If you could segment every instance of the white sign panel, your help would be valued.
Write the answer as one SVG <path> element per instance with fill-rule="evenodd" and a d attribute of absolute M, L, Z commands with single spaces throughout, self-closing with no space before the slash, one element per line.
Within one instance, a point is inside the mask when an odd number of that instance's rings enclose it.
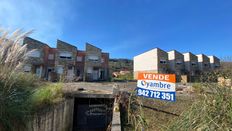
<path fill-rule="evenodd" d="M 175 86 L 176 78 L 174 74 L 166 74 L 148 73 L 140 73 L 138 74 L 137 89 L 137 95 L 139 96 L 143 96 L 145 97 L 158 99 L 170 101 L 176 101 L 176 97 Z"/>

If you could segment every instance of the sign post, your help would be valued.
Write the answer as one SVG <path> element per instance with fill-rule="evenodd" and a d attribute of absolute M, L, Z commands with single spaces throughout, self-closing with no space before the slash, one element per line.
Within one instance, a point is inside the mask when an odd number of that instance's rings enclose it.
<path fill-rule="evenodd" d="M 144 96 L 144 97 L 157 99 L 169 101 L 175 102 L 176 100 L 176 92 L 175 88 L 176 84 L 176 78 L 175 74 L 166 74 L 148 73 L 139 73 L 138 76 L 137 87 L 136 91 L 138 96 Z"/>

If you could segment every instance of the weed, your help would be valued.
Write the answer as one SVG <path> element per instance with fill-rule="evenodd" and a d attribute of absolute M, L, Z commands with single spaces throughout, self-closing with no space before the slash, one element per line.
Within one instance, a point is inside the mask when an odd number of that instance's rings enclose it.
<path fill-rule="evenodd" d="M 36 107 L 38 109 L 43 107 L 47 105 L 51 105 L 57 102 L 63 97 L 62 90 L 62 83 L 50 83 L 48 84 L 42 85 L 42 86 L 36 89 L 32 95 L 32 102 L 34 106 L 32 107 Z"/>
<path fill-rule="evenodd" d="M 135 93 L 131 92 L 133 93 L 124 94 L 126 93 L 120 95 L 121 99 L 120 97 L 121 101 L 121 110 L 123 114 L 122 116 L 123 116 L 122 120 L 123 126 L 125 129 L 123 130 L 136 130 L 134 131 L 140 130 L 144 130 L 146 128 L 147 124 L 146 120 L 145 119 L 143 110 L 142 105 L 143 105 L 142 102 L 141 98 L 135 95 Z"/>
<path fill-rule="evenodd" d="M 193 87 L 194 92 L 199 93 L 203 93 L 204 92 L 204 88 L 203 88 L 201 83 L 193 83 L 192 87 Z"/>
<path fill-rule="evenodd" d="M 168 130 L 181 130 L 185 131 L 190 130 L 232 130 L 232 92 L 231 88 L 221 86 L 216 83 L 213 83 L 209 81 L 208 81 L 195 86 L 195 90 L 196 89 L 200 90 L 202 94 L 200 99 L 194 103 L 192 104 L 191 108 L 186 111 L 186 112 L 182 113 L 180 117 L 174 120 L 168 128 Z M 224 74 L 219 74 L 217 75 L 221 75 L 225 78 Z M 201 88 L 204 87 L 204 90 Z"/>

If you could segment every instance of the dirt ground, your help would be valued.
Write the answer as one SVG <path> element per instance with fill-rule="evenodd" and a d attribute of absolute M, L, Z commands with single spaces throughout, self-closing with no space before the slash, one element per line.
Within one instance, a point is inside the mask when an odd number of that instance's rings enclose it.
<path fill-rule="evenodd" d="M 145 105 L 143 112 L 144 110 L 144 116 L 146 120 L 147 124 L 147 130 L 150 131 L 159 131 L 162 129 L 163 129 L 167 128 L 168 124 L 177 118 L 183 112 L 190 107 L 192 103 L 196 100 L 196 98 L 193 94 L 191 95 L 186 95 L 178 94 L 177 97 L 176 102 L 169 102 L 151 99 L 144 98 L 143 100 L 143 104 Z"/>

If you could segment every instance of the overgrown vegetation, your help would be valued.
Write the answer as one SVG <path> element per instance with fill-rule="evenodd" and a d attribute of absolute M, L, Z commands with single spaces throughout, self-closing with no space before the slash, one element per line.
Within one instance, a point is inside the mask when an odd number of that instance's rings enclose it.
<path fill-rule="evenodd" d="M 168 128 L 170 131 L 175 130 L 227 130 L 232 130 L 232 92 L 230 88 L 224 87 L 219 87 L 218 85 L 214 84 L 208 84 L 203 86 L 206 92 L 206 89 L 207 90 L 212 92 L 210 93 L 205 92 L 202 96 L 202 99 L 194 103 L 193 104 L 187 111 L 182 114 L 181 115 L 181 116 L 174 120 Z"/>
<path fill-rule="evenodd" d="M 137 96 L 133 93 L 132 93 L 129 98 L 128 116 L 128 123 L 132 125 L 133 128 L 134 126 L 134 130 L 143 130 L 145 129 L 147 124 L 145 119 L 144 117 L 144 113 L 142 107 L 142 103 L 141 99 L 137 98 L 139 97 Z"/>
<path fill-rule="evenodd" d="M 198 84 L 194 84 L 193 86 L 196 92 L 201 94 L 201 96 L 199 100 L 193 103 L 191 107 L 187 110 L 181 114 L 181 116 L 174 120 L 172 122 L 168 128 L 167 129 L 171 131 L 174 130 L 184 130 L 182 131 L 193 130 L 232 130 L 232 95 L 231 84 L 229 88 L 229 86 L 217 83 L 217 79 L 218 77 L 222 77 L 227 79 L 231 79 L 232 77 L 232 69 L 224 68 L 221 69 L 213 72 L 209 72 L 204 75 L 204 79 L 202 80 L 203 82 Z"/>
<path fill-rule="evenodd" d="M 130 131 L 144 130 L 146 128 L 147 124 L 145 119 L 143 110 L 142 105 L 142 101 L 138 96 L 137 97 L 133 91 L 130 95 L 129 93 L 127 94 L 125 93 L 120 95 L 121 103 L 121 112 L 123 117 L 121 118 L 122 122 L 122 124 L 123 130 L 128 131 L 132 130 Z"/>
<path fill-rule="evenodd" d="M 204 88 L 203 90 L 201 83 L 193 83 L 192 87 L 194 92 L 197 93 L 201 94 L 202 93 L 204 92 Z"/>
<path fill-rule="evenodd" d="M 131 73 L 120 74 L 120 72 L 117 77 L 113 77 L 112 76 L 111 81 L 129 81 L 134 80 L 133 77 L 133 61 L 128 59 L 110 59 L 109 64 L 110 72 L 111 76 L 113 72 L 127 71 Z"/>
<path fill-rule="evenodd" d="M 32 89 L 34 86 L 36 79 L 35 77 L 29 74 L 27 74 L 21 73 L 16 71 L 17 66 L 18 68 L 19 63 L 25 55 L 26 51 L 26 45 L 22 46 L 22 44 L 23 38 L 29 33 L 23 33 L 19 30 L 15 32 L 11 35 L 7 32 L 3 30 L 0 30 L 0 106 L 0 129 L 3 130 L 13 130 L 13 128 L 21 125 L 25 125 L 25 122 L 31 109 L 30 104 L 31 106 L 31 102 L 29 98 L 32 93 Z"/>
<path fill-rule="evenodd" d="M 119 75 L 118 77 L 112 78 L 112 81 L 130 81 L 134 80 L 133 75 L 133 73 L 129 73 L 124 75 Z"/>
<path fill-rule="evenodd" d="M 176 102 L 163 101 L 156 99 L 144 99 L 143 102 L 144 106 L 145 118 L 147 122 L 147 126 L 148 125 L 146 129 L 148 131 L 160 131 L 164 130 L 164 131 L 168 130 L 166 128 L 169 124 L 169 123 L 178 118 L 180 114 L 190 107 L 193 102 L 197 99 L 199 99 L 194 95 L 189 96 L 185 95 L 177 95 L 176 98 Z"/>
<path fill-rule="evenodd" d="M 12 72 L 6 69 L 1 68 L 0 89 L 0 126 L 2 125 L 3 130 L 13 130 L 14 127 L 19 127 L 20 125 L 24 126 L 29 118 L 30 117 L 28 117 L 31 112 L 32 107 L 31 106 L 30 96 L 31 96 L 33 88 L 34 87 L 37 80 L 36 79 L 33 75 L 29 74 L 20 73 Z M 5 72 L 5 74 L 2 73 Z"/>
<path fill-rule="evenodd" d="M 46 84 L 42 82 L 35 76 L 29 73 L 20 72 L 21 64 L 26 56 L 26 45 L 22 44 L 23 40 L 30 32 L 23 33 L 20 29 L 10 34 L 4 30 L 0 30 L 0 131 L 7 131 L 23 129 L 27 123 L 30 117 L 37 107 L 41 107 L 44 105 L 48 105 L 54 103 L 57 99 L 62 97 L 61 88 L 61 84 Z"/>
<path fill-rule="evenodd" d="M 203 72 L 200 76 L 200 82 L 205 82 L 203 83 L 208 82 L 214 83 L 212 82 L 217 82 L 219 77 L 221 77 L 231 79 L 232 77 L 232 67 L 231 69 L 225 68 L 221 68 L 216 70 L 208 72 Z"/>
<path fill-rule="evenodd" d="M 125 131 L 142 131 L 140 130 L 149 131 L 159 131 L 163 129 L 165 130 L 168 125 L 168 123 L 172 121 L 173 119 L 178 118 L 180 114 L 186 110 L 197 98 L 194 96 L 196 95 L 190 96 L 183 95 L 177 96 L 177 101 L 175 102 L 161 101 L 156 99 L 140 97 L 133 93 L 132 93 L 128 95 L 128 97 L 130 99 L 122 98 L 121 103 L 122 103 L 121 110 L 121 115 L 122 129 Z M 124 96 L 127 96 L 127 95 L 124 94 Z"/>
<path fill-rule="evenodd" d="M 45 106 L 46 105 L 51 105 L 62 100 L 63 95 L 62 92 L 62 83 L 48 83 L 50 84 L 45 84 L 40 87 L 36 89 L 35 90 L 33 94 L 32 95 L 32 99 L 31 97 L 33 105 L 34 109 L 36 106 L 36 110 L 37 110 Z"/>
<path fill-rule="evenodd" d="M 110 59 L 109 64 L 111 74 L 113 72 L 118 72 L 122 70 L 127 70 L 133 72 L 133 61 L 128 59 Z"/>

